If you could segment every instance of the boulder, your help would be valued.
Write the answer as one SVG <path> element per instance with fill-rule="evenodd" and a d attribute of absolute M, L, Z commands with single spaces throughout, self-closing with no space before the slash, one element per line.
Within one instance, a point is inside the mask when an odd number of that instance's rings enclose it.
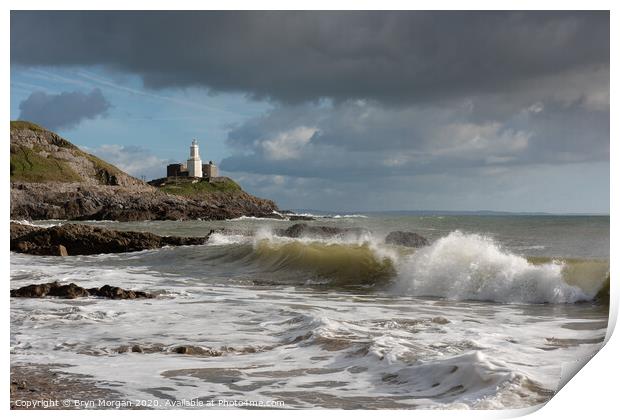
<path fill-rule="evenodd" d="M 58 283 L 47 283 L 45 284 L 34 284 L 11 290 L 10 295 L 12 297 L 21 297 L 34 298 L 45 297 L 51 289 L 53 285 Z"/>
<path fill-rule="evenodd" d="M 385 239 L 385 243 L 388 244 L 400 245 L 403 246 L 416 248 L 423 247 L 429 245 L 428 240 L 424 237 L 418 234 L 413 232 L 398 231 L 394 231 L 389 233 Z"/>
<path fill-rule="evenodd" d="M 172 350 L 174 353 L 190 355 L 211 356 L 222 356 L 222 351 L 206 348 L 190 345 L 183 345 L 173 348 Z"/>
<path fill-rule="evenodd" d="M 61 285 L 57 283 L 52 283 L 49 290 L 46 295 L 41 297 L 50 296 L 64 298 L 68 299 L 72 299 L 80 297 L 87 297 L 91 294 L 87 290 L 73 283 L 66 285 Z"/>
<path fill-rule="evenodd" d="M 89 293 L 95 296 L 107 298 L 112 299 L 125 299 L 148 298 L 153 296 L 148 293 L 139 291 L 125 290 L 119 287 L 115 287 L 107 285 L 105 285 L 98 289 L 88 289 Z"/>
<path fill-rule="evenodd" d="M 310 221 L 315 220 L 315 218 L 310 216 L 302 215 L 290 215 L 289 217 L 288 215 L 288 220 L 293 221 Z"/>
<path fill-rule="evenodd" d="M 349 235 L 354 236 L 361 236 L 362 234 L 367 233 L 367 230 L 360 228 L 345 228 L 330 226 L 314 226 L 302 223 L 295 224 L 286 229 L 282 229 L 276 230 L 276 235 L 281 236 L 294 238 L 307 237 L 316 237 L 320 238 L 341 237 Z"/>
<path fill-rule="evenodd" d="M 187 237 L 161 236 L 146 232 L 137 232 L 121 231 L 80 224 L 67 224 L 45 228 L 23 225 L 16 223 L 11 223 L 11 250 L 17 252 L 38 255 L 83 255 L 109 253 L 130 252 L 158 248 L 165 246 L 196 245 L 204 244 L 209 237 Z"/>
<path fill-rule="evenodd" d="M 57 282 L 50 282 L 52 283 L 34 284 L 11 290 L 10 295 L 12 297 L 34 298 L 55 297 L 69 299 L 92 296 L 105 298 L 118 299 L 154 298 L 153 294 L 139 291 L 127 290 L 117 287 L 106 285 L 99 288 L 94 288 L 86 289 L 73 283 L 62 285 Z"/>

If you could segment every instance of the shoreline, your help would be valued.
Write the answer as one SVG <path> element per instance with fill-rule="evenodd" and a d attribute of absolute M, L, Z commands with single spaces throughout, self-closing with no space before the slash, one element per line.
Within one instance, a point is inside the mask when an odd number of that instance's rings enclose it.
<path fill-rule="evenodd" d="M 113 407 L 124 401 L 119 392 L 99 386 L 90 376 L 65 372 L 57 369 L 68 368 L 72 365 L 52 364 L 11 364 L 10 371 L 10 410 L 32 410 L 51 409 L 64 410 L 105 408 L 103 401 Z M 103 403 L 98 406 L 98 400 Z"/>
<path fill-rule="evenodd" d="M 478 234 L 429 235 L 429 244 L 418 251 L 404 249 L 406 239 L 420 240 L 413 232 L 396 230 L 408 226 L 425 233 L 432 222 L 401 224 L 387 220 L 382 231 L 373 219 L 342 223 L 271 224 L 273 243 L 253 249 L 238 232 L 257 230 L 264 223 L 252 220 L 229 227 L 193 224 L 154 224 L 153 232 L 179 236 L 223 228 L 209 246 L 184 247 L 117 257 L 45 258 L 11 255 L 11 286 L 19 286 L 68 278 L 87 289 L 122 279 L 122 287 L 166 294 L 165 299 L 127 302 L 100 299 L 76 300 L 11 300 L 13 350 L 12 385 L 11 401 L 60 401 L 67 395 L 86 402 L 71 409 L 213 408 L 207 401 L 219 398 L 254 401 L 283 401 L 286 408 L 367 408 L 411 409 L 432 407 L 515 408 L 545 401 L 551 395 L 556 368 L 565 360 L 598 350 L 603 340 L 607 309 L 593 302 L 583 305 L 539 305 L 548 289 L 536 289 L 536 295 L 514 295 L 518 301 L 503 302 L 513 289 L 501 281 L 503 273 L 516 266 L 515 283 L 523 279 L 539 284 L 554 280 L 565 290 L 563 274 L 552 264 L 534 265 Z M 445 264 L 456 264 L 449 274 L 468 273 L 469 261 L 496 268 L 499 293 L 474 296 L 452 294 L 449 283 L 443 289 L 423 287 L 439 284 Z M 368 293 L 380 257 L 389 254 L 401 259 L 400 277 L 392 277 L 396 293 Z M 369 229 L 381 253 L 361 252 L 358 237 Z M 412 266 L 406 256 L 427 254 L 434 249 L 441 252 L 433 266 L 423 265 L 428 260 L 415 260 Z M 193 353 L 193 348 L 231 349 L 216 356 Z M 306 283 L 315 274 L 327 273 L 330 283 Z M 240 261 L 230 269 L 220 258 L 224 254 Z M 538 241 L 524 236 L 524 242 L 552 247 L 543 238 Z M 354 279 L 355 290 L 340 286 L 348 279 Z M 581 266 L 572 265 L 571 274 L 580 278 Z M 141 406 L 142 401 L 159 401 L 160 406 Z M 17 407 L 13 409 L 62 409 L 58 407 Z M 475 395 L 485 395 L 479 404 L 468 399 Z M 150 351 L 161 344 L 166 356 Z M 271 269 L 274 260 L 279 262 L 277 276 Z M 387 244 L 387 231 L 398 244 Z M 437 295 L 421 295 L 418 291 L 433 290 Z M 235 281 L 226 282 L 235 268 Z M 525 231 L 518 226 L 507 233 Z M 261 286 L 263 277 L 273 282 Z M 406 280 L 416 275 L 416 284 Z M 91 274 L 101 268 L 102 276 Z M 145 351 L 129 350 L 135 345 Z"/>

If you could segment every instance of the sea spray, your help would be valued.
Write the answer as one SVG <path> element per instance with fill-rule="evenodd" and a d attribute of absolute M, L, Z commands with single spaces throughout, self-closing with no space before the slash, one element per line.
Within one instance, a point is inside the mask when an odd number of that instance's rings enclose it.
<path fill-rule="evenodd" d="M 585 292 L 579 287 L 567 284 L 563 279 L 564 263 L 557 261 L 537 265 L 530 263 L 527 259 L 504 250 L 490 238 L 476 234 L 466 234 L 459 231 L 455 231 L 413 254 L 399 265 L 400 287 L 405 291 L 417 296 L 431 296 L 459 300 L 480 300 L 510 303 L 573 303 L 579 301 L 592 299 L 593 295 Z"/>
<path fill-rule="evenodd" d="M 269 273 L 269 283 L 333 286 L 384 286 L 391 283 L 391 291 L 401 294 L 447 298 L 455 300 L 480 300 L 510 303 L 571 303 L 593 299 L 604 283 L 609 271 L 608 262 L 595 260 L 528 258 L 513 253 L 503 248 L 490 237 L 453 231 L 426 247 L 418 249 L 387 245 L 370 232 L 359 235 L 323 238 L 311 237 L 291 238 L 278 236 L 268 227 L 262 226 L 252 235 L 213 233 L 208 244 L 213 247 L 230 247 L 223 257 L 218 254 L 218 263 L 223 263 L 222 258 L 238 268 L 251 267 L 254 274 Z"/>

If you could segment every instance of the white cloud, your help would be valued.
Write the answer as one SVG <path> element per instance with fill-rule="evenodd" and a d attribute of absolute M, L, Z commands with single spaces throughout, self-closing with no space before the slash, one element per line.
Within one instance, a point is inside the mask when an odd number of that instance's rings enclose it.
<path fill-rule="evenodd" d="M 79 146 L 84 150 L 116 166 L 120 169 L 135 177 L 144 177 L 148 180 L 158 178 L 165 176 L 166 166 L 168 161 L 157 157 L 148 150 L 137 146 L 126 146 L 115 144 L 105 144 L 95 148 Z"/>
<path fill-rule="evenodd" d="M 544 110 L 544 106 L 542 102 L 537 102 L 528 107 L 528 112 L 536 114 L 541 112 Z"/>
<path fill-rule="evenodd" d="M 429 156 L 453 157 L 460 158 L 483 157 L 488 155 L 520 152 L 527 148 L 531 134 L 524 131 L 507 128 L 502 124 L 496 122 L 479 124 L 471 123 L 462 123 L 448 124 L 435 130 L 432 134 L 431 141 L 427 142 Z"/>
<path fill-rule="evenodd" d="M 312 104 L 278 107 L 231 130 L 228 143 L 235 152 L 220 163 L 224 170 L 269 175 L 285 175 L 297 177 L 319 177 L 331 179 L 363 179 L 368 176 L 378 177 L 428 174 L 446 172 L 457 173 L 467 169 L 488 166 L 511 166 L 538 163 L 554 163 L 599 161 L 608 155 L 609 140 L 606 122 L 608 114 L 585 107 L 581 102 L 566 107 L 563 103 L 529 98 L 506 115 L 503 111 L 492 118 L 484 118 L 462 102 L 387 108 L 373 101 L 351 101 L 320 106 Z M 493 108 L 495 100 L 484 103 L 478 98 L 476 107 Z"/>
<path fill-rule="evenodd" d="M 273 160 L 281 160 L 296 159 L 300 157 L 304 147 L 310 142 L 313 136 L 317 133 L 318 129 L 311 127 L 301 126 L 290 130 L 278 133 L 274 137 L 261 141 L 260 144 L 267 158 Z"/>

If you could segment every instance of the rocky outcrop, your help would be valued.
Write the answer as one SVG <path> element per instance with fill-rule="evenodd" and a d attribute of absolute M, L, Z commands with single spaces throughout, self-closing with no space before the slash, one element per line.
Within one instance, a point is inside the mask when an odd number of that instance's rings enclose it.
<path fill-rule="evenodd" d="M 330 226 L 314 226 L 302 223 L 295 224 L 286 229 L 275 230 L 277 235 L 291 238 L 310 237 L 327 238 L 334 237 L 353 236 L 358 237 L 368 232 L 367 230 L 360 228 L 345 228 Z"/>
<path fill-rule="evenodd" d="M 429 244 L 428 240 L 424 237 L 418 234 L 413 232 L 397 231 L 393 231 L 388 234 L 385 240 L 385 244 L 391 244 L 417 248 L 425 246 Z"/>
<path fill-rule="evenodd" d="M 144 292 L 131 290 L 126 290 L 119 287 L 105 285 L 99 288 L 93 288 L 87 289 L 90 295 L 104 298 L 113 299 L 126 299 L 147 298 L 151 298 L 155 297 L 152 294 Z"/>
<path fill-rule="evenodd" d="M 293 215 L 288 216 L 288 220 L 293 221 L 310 221 L 315 220 L 315 218 L 311 216 L 301 215 L 297 215 L 293 214 Z"/>
<path fill-rule="evenodd" d="M 172 195 L 162 192 L 151 186 L 137 187 L 86 186 L 75 183 L 25 183 L 11 182 L 11 219 L 16 220 L 47 220 L 51 219 L 74 220 L 105 220 L 128 221 L 155 220 L 219 220 L 237 218 L 242 216 L 265 217 L 272 217 L 277 207 L 272 201 L 258 198 L 243 192 L 235 194 L 215 194 L 207 201 Z"/>
<path fill-rule="evenodd" d="M 73 283 L 62 285 L 57 282 L 51 282 L 53 283 L 34 284 L 11 290 L 10 297 L 31 298 L 58 297 L 59 298 L 72 299 L 91 296 L 112 299 L 124 299 L 153 298 L 153 294 L 139 291 L 127 290 L 117 287 L 106 285 L 99 288 L 91 288 L 87 289 L 79 286 Z"/>
<path fill-rule="evenodd" d="M 213 349 L 190 345 L 181 345 L 183 346 L 178 346 L 172 349 L 174 353 L 190 355 L 209 356 L 220 356 L 223 354 L 222 351 L 215 350 Z"/>
<path fill-rule="evenodd" d="M 182 196 L 163 191 L 129 175 L 110 164 L 81 150 L 56 134 L 29 122 L 11 122 L 11 218 L 30 220 L 60 219 L 67 220 L 106 220 L 129 221 L 152 220 L 218 220 L 235 218 L 243 216 L 264 217 L 273 217 L 278 208 L 273 201 L 255 197 L 240 189 L 236 191 L 218 191 L 205 197 Z"/>
<path fill-rule="evenodd" d="M 107 253 L 130 252 L 158 248 L 165 246 L 194 245 L 199 245 L 204 243 L 209 237 L 186 237 L 160 236 L 147 232 L 141 232 L 121 231 L 80 224 L 67 224 L 47 228 L 11 223 L 11 250 L 17 252 L 38 255 L 83 255 Z"/>

